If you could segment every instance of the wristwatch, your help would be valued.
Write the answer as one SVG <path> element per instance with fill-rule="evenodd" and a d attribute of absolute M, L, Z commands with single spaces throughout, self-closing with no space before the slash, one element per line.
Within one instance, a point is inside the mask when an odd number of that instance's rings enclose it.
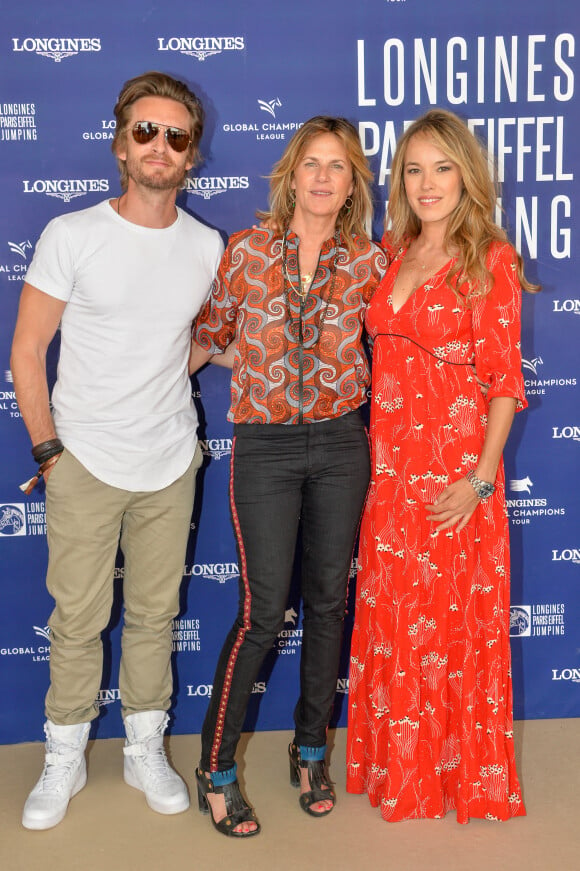
<path fill-rule="evenodd" d="M 495 485 L 491 483 L 482 480 L 475 475 L 475 471 L 472 469 L 467 473 L 465 477 L 471 484 L 480 500 L 485 500 L 493 494 L 495 490 Z"/>

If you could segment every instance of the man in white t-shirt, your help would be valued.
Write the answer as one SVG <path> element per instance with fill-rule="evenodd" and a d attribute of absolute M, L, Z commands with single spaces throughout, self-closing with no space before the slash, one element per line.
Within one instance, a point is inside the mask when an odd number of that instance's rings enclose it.
<path fill-rule="evenodd" d="M 162 73 L 150 72 L 126 82 L 115 108 L 117 127 L 112 146 L 121 174 L 122 196 L 52 220 L 41 236 L 23 288 L 11 358 L 17 400 L 46 486 L 49 562 L 46 584 L 56 603 L 49 621 L 51 629 L 50 687 L 46 699 L 46 755 L 43 773 L 24 805 L 23 826 L 32 829 L 48 829 L 63 820 L 69 801 L 86 783 L 85 751 L 91 720 L 98 715 L 96 699 L 102 680 L 102 632 L 110 620 L 115 559 L 119 543 L 124 555 L 124 621 L 119 682 L 127 740 L 124 749 L 124 781 L 145 793 L 148 805 L 164 815 L 182 812 L 190 805 L 186 785 L 168 762 L 162 744 L 172 692 L 171 654 L 172 621 L 177 612 L 197 473 L 202 461 L 188 372 L 192 320 L 207 297 L 223 248 L 220 236 L 177 207 L 175 198 L 195 160 L 203 127 L 203 107 L 186 85 Z M 47 349 L 60 323 L 61 347 L 51 413 L 45 363 Z"/>

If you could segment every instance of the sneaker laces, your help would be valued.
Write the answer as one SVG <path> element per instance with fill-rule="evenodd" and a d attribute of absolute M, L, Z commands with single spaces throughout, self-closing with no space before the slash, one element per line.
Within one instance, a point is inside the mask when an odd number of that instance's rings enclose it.
<path fill-rule="evenodd" d="M 163 744 L 163 736 L 169 719 L 167 715 L 151 735 L 147 737 L 146 741 L 130 743 L 123 748 L 125 754 L 140 759 L 149 776 L 155 780 L 164 780 L 171 781 L 177 776 L 171 767 Z"/>
<path fill-rule="evenodd" d="M 45 758 L 45 763 L 39 785 L 39 790 L 50 793 L 59 793 L 63 791 L 67 788 L 67 783 L 72 776 L 79 762 L 79 750 L 72 750 L 55 751 L 47 752 Z"/>
<path fill-rule="evenodd" d="M 175 775 L 170 765 L 164 748 L 160 747 L 148 752 L 143 761 L 145 766 L 148 770 L 152 778 L 159 780 L 169 780 L 173 779 Z"/>

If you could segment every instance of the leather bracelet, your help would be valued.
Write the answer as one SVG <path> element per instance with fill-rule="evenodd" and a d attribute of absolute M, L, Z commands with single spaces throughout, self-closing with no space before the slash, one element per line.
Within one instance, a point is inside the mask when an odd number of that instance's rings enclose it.
<path fill-rule="evenodd" d="M 64 445 L 59 438 L 54 438 L 33 446 L 31 452 L 36 462 L 41 465 L 49 459 L 57 454 L 61 453 L 64 449 Z"/>

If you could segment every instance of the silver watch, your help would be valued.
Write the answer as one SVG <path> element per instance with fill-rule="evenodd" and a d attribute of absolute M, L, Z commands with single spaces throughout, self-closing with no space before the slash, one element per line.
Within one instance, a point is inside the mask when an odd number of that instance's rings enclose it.
<path fill-rule="evenodd" d="M 485 500 L 491 496 L 495 491 L 495 485 L 489 482 L 484 481 L 477 477 L 473 469 L 467 473 L 466 478 L 471 484 L 480 500 Z"/>

